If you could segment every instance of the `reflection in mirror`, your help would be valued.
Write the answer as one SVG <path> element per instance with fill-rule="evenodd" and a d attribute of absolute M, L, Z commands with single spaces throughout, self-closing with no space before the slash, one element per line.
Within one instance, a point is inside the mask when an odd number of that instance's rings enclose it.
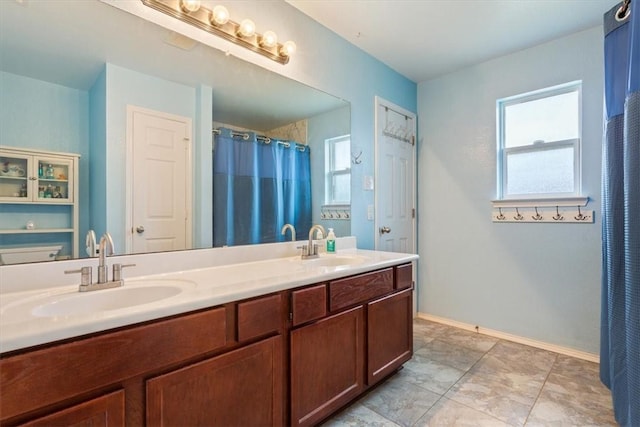
<path fill-rule="evenodd" d="M 213 49 L 97 0 L 61 1 L 31 0 L 27 2 L 0 2 L 0 135 L 3 146 L 31 151 L 32 161 L 25 160 L 25 177 L 0 176 L 0 249 L 25 249 L 34 253 L 36 248 L 61 247 L 53 256 L 47 253 L 47 260 L 87 256 L 85 237 L 91 229 L 98 237 L 109 230 L 115 242 L 116 254 L 211 247 L 217 238 L 214 232 L 215 213 L 230 206 L 214 193 L 213 127 L 264 136 L 297 147 L 304 147 L 309 160 L 308 176 L 310 209 L 296 231 L 301 240 L 306 237 L 309 222 L 334 228 L 338 236 L 350 235 L 350 219 L 325 216 L 326 200 L 325 140 L 350 134 L 350 106 L 344 101 Z M 156 115 L 171 123 L 184 119 L 185 127 L 177 140 L 187 145 L 183 175 L 187 179 L 178 183 L 152 152 L 144 162 L 140 158 L 133 125 L 136 115 L 146 115 L 152 129 Z M 27 182 L 40 179 L 38 157 L 54 157 L 64 153 L 79 155 L 76 179 L 69 175 L 51 188 L 73 186 L 77 195 L 70 201 L 55 203 L 37 198 L 41 185 L 27 185 L 27 197 L 23 198 L 22 185 L 2 185 L 19 178 Z M 279 228 L 292 220 L 254 202 L 243 209 L 253 218 L 274 217 L 268 232 L 254 240 L 228 241 L 224 245 L 284 240 Z M 167 198 L 182 194 L 185 200 L 179 199 L 184 240 L 155 231 L 168 210 Z M 159 130 L 146 142 L 152 147 L 175 143 Z M 142 187 L 130 177 L 139 170 L 147 171 L 148 186 Z M 133 213 L 142 207 L 148 209 L 140 223 Z M 139 236 L 160 236 L 147 239 L 141 248 L 135 244 Z M 0 152 L 8 168 L 16 162 Z M 17 262 L 34 260 L 20 256 Z"/>

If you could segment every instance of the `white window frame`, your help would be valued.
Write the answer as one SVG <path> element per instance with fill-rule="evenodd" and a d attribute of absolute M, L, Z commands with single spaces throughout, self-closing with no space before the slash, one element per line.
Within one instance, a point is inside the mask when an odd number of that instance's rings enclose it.
<path fill-rule="evenodd" d="M 340 136 L 331 138 L 325 140 L 325 205 L 341 205 L 350 204 L 350 200 L 335 200 L 334 187 L 333 183 L 336 176 L 345 175 L 351 175 L 351 168 L 349 167 L 338 170 L 335 167 L 335 145 L 346 140 L 350 141 L 350 134 Z"/>
<path fill-rule="evenodd" d="M 523 94 L 497 100 L 497 128 L 498 132 L 497 157 L 497 194 L 499 200 L 551 199 L 581 196 L 582 186 L 581 156 L 582 108 L 582 85 L 580 80 Z M 555 96 L 572 92 L 578 92 L 578 138 L 574 139 L 534 143 L 530 145 L 515 147 L 505 147 L 505 107 L 517 104 Z M 573 168 L 574 176 L 574 191 L 558 193 L 519 194 L 509 195 L 505 194 L 508 184 L 508 165 L 507 158 L 509 154 L 515 154 L 558 149 L 572 146 L 574 150 Z"/>

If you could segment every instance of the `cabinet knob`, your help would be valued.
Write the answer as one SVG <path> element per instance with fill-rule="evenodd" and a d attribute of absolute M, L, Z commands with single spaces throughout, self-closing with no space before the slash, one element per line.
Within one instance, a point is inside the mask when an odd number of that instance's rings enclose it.
<path fill-rule="evenodd" d="M 139 234 L 140 234 L 144 233 L 145 229 L 144 230 L 144 226 L 139 226 L 136 228 L 136 232 Z"/>

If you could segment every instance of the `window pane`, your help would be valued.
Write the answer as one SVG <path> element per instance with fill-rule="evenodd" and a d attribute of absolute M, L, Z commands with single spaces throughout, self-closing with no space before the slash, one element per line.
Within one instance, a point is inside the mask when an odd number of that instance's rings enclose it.
<path fill-rule="evenodd" d="M 562 148 L 542 150 L 533 152 L 507 154 L 507 184 L 506 195 L 519 195 L 553 193 L 574 193 L 574 147 L 562 147 Z"/>
<path fill-rule="evenodd" d="M 350 200 L 350 174 L 342 174 L 338 175 L 333 175 L 333 203 L 348 203 Z"/>
<path fill-rule="evenodd" d="M 333 150 L 334 158 L 334 170 L 342 170 L 350 168 L 350 139 L 342 139 L 334 143 L 334 152 Z"/>
<path fill-rule="evenodd" d="M 513 147 L 529 145 L 538 140 L 549 142 L 579 138 L 579 95 L 576 91 L 524 102 L 504 106 L 505 124 L 505 147 Z"/>

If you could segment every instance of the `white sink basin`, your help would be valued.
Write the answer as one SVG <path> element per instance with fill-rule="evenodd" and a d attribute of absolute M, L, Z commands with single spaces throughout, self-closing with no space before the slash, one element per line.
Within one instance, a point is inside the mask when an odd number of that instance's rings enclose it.
<path fill-rule="evenodd" d="M 86 292 L 72 292 L 34 297 L 12 303 L 3 310 L 2 317 L 18 314 L 18 317 L 31 316 L 45 318 L 76 316 L 128 308 L 159 301 L 179 295 L 186 290 L 195 288 L 196 284 L 190 281 L 182 280 L 142 280 L 138 281 L 126 282 L 123 287 Z"/>
<path fill-rule="evenodd" d="M 303 266 L 310 267 L 331 267 L 352 266 L 362 264 L 365 262 L 366 258 L 360 256 L 350 255 L 326 255 L 322 254 L 318 258 L 306 259 L 301 259 L 301 257 L 297 257 L 291 260 L 299 263 Z"/>

